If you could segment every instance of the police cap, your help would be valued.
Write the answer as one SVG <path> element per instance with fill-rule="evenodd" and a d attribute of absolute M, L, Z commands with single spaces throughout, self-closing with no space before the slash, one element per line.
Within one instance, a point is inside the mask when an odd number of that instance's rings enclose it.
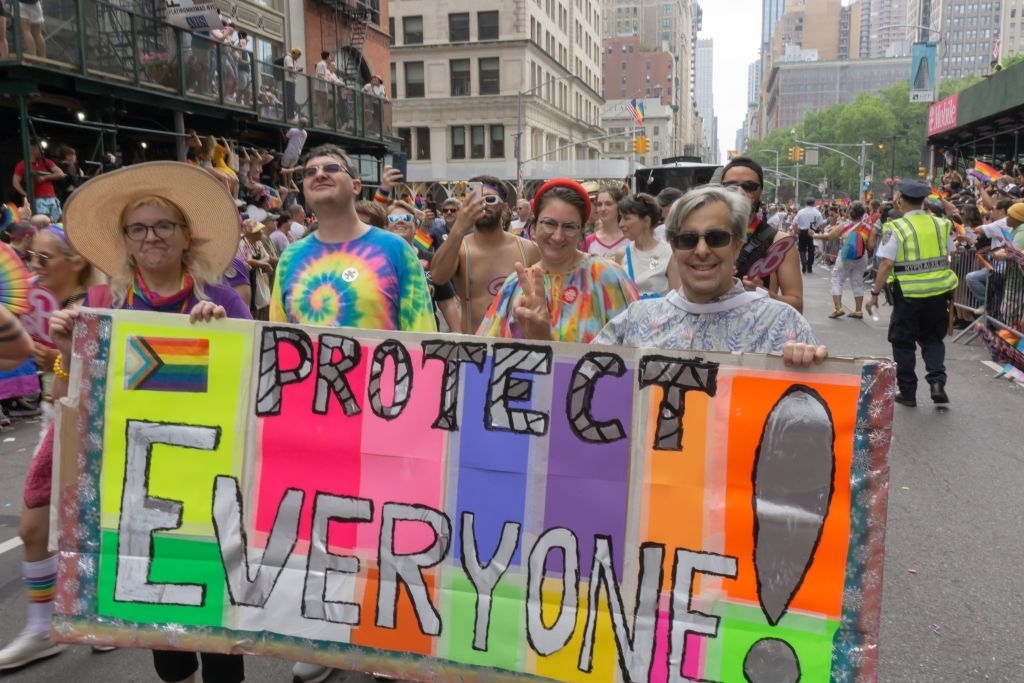
<path fill-rule="evenodd" d="M 926 183 L 918 181 L 904 181 L 897 188 L 901 195 L 912 200 L 922 200 L 930 195 L 933 191 L 930 185 Z"/>

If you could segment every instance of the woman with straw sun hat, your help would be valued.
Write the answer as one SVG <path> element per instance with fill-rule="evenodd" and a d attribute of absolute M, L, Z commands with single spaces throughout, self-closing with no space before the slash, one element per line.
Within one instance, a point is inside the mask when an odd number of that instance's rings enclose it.
<path fill-rule="evenodd" d="M 251 319 L 248 307 L 231 287 L 219 283 L 238 247 L 238 215 L 233 201 L 223 185 L 202 170 L 179 162 L 162 161 L 135 165 L 98 176 L 80 187 L 72 196 L 65 209 L 65 231 L 76 251 L 110 277 L 110 284 L 89 289 L 87 306 L 186 314 L 193 323 L 226 317 Z M 50 334 L 60 353 L 54 367 L 57 377 L 53 392 L 65 391 L 70 365 L 72 330 L 77 311 L 62 311 L 51 317 Z M 199 664 L 195 653 L 153 650 L 154 665 L 161 681 L 194 681 Z M 239 655 L 201 653 L 204 680 L 233 683 L 244 680 L 243 660 Z"/>

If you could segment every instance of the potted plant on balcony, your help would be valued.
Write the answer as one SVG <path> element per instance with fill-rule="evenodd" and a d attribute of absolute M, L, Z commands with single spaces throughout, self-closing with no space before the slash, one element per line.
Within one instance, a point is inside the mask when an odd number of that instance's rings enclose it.
<path fill-rule="evenodd" d="M 173 61 L 169 52 L 163 51 L 151 51 L 140 54 L 139 62 L 147 80 L 155 84 L 171 88 L 175 87 L 176 75 Z"/>

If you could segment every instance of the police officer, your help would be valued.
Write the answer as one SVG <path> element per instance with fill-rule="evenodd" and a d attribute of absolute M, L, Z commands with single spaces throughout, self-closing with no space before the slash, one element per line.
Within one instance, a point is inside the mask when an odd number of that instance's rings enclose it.
<path fill-rule="evenodd" d="M 916 345 L 920 345 L 927 372 L 926 377 L 934 404 L 944 404 L 949 402 L 945 389 L 947 378 L 944 363 L 945 350 L 943 340 L 947 332 L 948 310 L 952 293 L 958 283 L 956 274 L 951 270 L 948 257 L 953 246 L 951 222 L 946 219 L 929 215 L 922 210 L 923 201 L 933 191 L 928 184 L 916 181 L 906 181 L 899 185 L 895 203 L 903 215 L 884 224 L 881 243 L 876 252 L 879 259 L 877 274 L 865 306 L 870 314 L 883 287 L 888 280 L 893 291 L 894 303 L 888 333 L 897 367 L 898 392 L 895 402 L 911 407 L 916 406 L 917 375 L 915 371 Z"/>

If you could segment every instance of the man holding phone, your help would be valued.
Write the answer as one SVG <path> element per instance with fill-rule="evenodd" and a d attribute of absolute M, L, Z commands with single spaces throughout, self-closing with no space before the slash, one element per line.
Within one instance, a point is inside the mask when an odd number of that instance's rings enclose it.
<path fill-rule="evenodd" d="M 431 270 L 434 281 L 440 283 L 451 280 L 462 302 L 462 333 L 474 334 L 492 301 L 507 277 L 514 272 L 516 262 L 528 267 L 540 260 L 540 251 L 533 242 L 503 231 L 502 216 L 507 207 L 508 186 L 500 179 L 490 176 L 478 176 L 470 179 L 468 199 L 459 210 L 448 237 L 437 250 L 431 264 Z"/>
<path fill-rule="evenodd" d="M 31 175 L 34 213 L 48 215 L 54 223 L 59 222 L 62 213 L 60 201 L 57 197 L 54 181 L 65 177 L 65 173 L 52 161 L 44 157 L 39 143 L 35 142 L 30 146 Z M 12 186 L 23 197 L 27 198 L 28 194 L 25 188 L 25 166 L 24 161 L 19 161 L 15 166 L 12 179 Z"/>

